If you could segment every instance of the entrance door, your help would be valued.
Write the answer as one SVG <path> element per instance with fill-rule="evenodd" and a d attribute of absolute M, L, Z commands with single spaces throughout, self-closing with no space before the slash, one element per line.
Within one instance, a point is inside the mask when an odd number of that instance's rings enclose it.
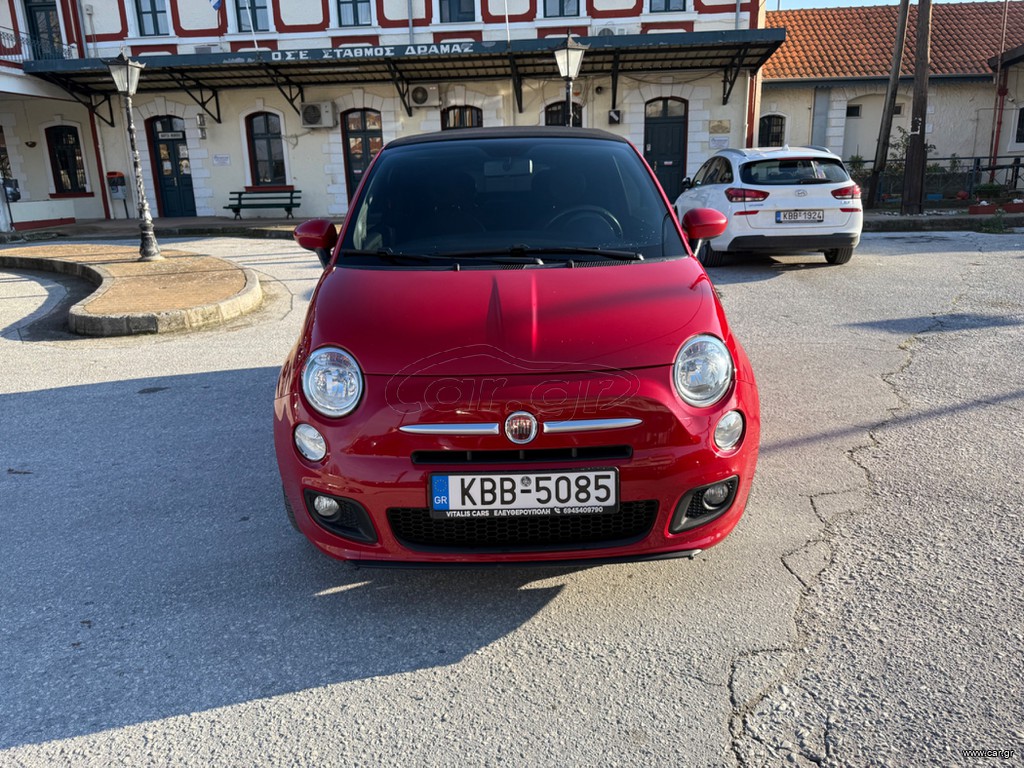
<path fill-rule="evenodd" d="M 688 104 L 685 100 L 673 98 L 654 99 L 646 104 L 645 115 L 644 157 L 653 169 L 671 203 L 680 194 L 682 181 L 686 172 L 686 146 L 688 119 Z"/>
<path fill-rule="evenodd" d="M 149 122 L 150 143 L 155 161 L 154 177 L 157 181 L 158 207 L 159 215 L 166 217 L 188 217 L 196 215 L 196 209 L 188 148 L 185 137 L 185 123 L 181 118 L 170 116 L 152 118 Z"/>
<path fill-rule="evenodd" d="M 346 156 L 346 175 L 348 196 L 351 201 L 365 172 L 373 158 L 379 153 L 383 146 L 381 113 L 373 110 L 352 110 L 344 114 L 342 127 Z"/>
<path fill-rule="evenodd" d="M 31 41 L 32 58 L 37 59 L 44 59 L 63 58 L 62 47 L 62 40 L 59 17 L 57 9 L 56 0 L 26 0 L 25 7 L 28 30 Z"/>

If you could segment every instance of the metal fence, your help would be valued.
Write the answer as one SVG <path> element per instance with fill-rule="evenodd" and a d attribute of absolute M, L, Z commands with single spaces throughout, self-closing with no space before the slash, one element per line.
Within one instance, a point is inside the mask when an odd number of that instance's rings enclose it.
<path fill-rule="evenodd" d="M 8 28 L 0 27 L 0 60 L 17 63 L 32 60 L 72 59 L 77 57 L 77 49 L 73 46 L 66 46 L 59 37 L 41 39 L 20 33 Z"/>
<path fill-rule="evenodd" d="M 991 157 L 953 157 L 928 158 L 924 182 L 925 203 L 936 205 L 963 204 L 984 199 L 990 200 L 1024 198 L 1024 169 L 1021 156 L 998 156 L 993 164 Z M 876 202 L 882 206 L 900 204 L 904 180 L 904 162 L 889 160 L 879 179 Z M 866 197 L 873 162 L 853 163 L 847 162 L 851 175 L 861 186 Z"/>

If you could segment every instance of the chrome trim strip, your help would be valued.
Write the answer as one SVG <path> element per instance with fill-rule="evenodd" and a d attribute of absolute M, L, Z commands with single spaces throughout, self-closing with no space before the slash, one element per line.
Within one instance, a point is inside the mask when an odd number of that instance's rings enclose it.
<path fill-rule="evenodd" d="M 543 429 L 544 434 L 559 434 L 564 433 L 620 429 L 635 426 L 642 423 L 642 419 L 632 418 L 619 418 L 615 419 L 595 419 L 573 420 L 553 422 L 544 422 Z"/>
<path fill-rule="evenodd" d="M 409 434 L 428 435 L 462 435 L 466 436 L 489 435 L 499 435 L 499 423 L 460 423 L 447 424 L 439 423 L 437 424 L 422 424 L 401 426 L 398 430 Z"/>

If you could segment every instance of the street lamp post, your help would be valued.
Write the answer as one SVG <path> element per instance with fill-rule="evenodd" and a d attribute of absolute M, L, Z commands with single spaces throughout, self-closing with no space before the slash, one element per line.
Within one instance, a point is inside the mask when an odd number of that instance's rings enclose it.
<path fill-rule="evenodd" d="M 565 125 L 572 126 L 572 81 L 578 77 L 584 53 L 589 47 L 575 41 L 570 32 L 568 32 L 563 46 L 555 50 L 554 54 L 560 77 L 564 79 L 566 84 Z"/>
<path fill-rule="evenodd" d="M 134 171 L 140 223 L 141 240 L 140 245 L 140 261 L 151 261 L 163 259 L 155 236 L 154 227 L 146 195 L 136 137 L 136 131 L 133 116 L 132 97 L 136 92 L 142 70 L 145 64 L 125 58 L 123 50 L 119 56 L 106 62 L 117 91 L 123 97 L 128 135 Z"/>

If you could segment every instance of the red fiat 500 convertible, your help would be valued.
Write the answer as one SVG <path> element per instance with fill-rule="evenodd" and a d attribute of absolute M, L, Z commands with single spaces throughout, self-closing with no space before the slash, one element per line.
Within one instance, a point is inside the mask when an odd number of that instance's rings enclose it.
<path fill-rule="evenodd" d="M 294 231 L 299 245 L 317 252 L 326 268 L 313 295 L 301 336 L 282 368 L 275 399 L 275 443 L 288 513 L 298 529 L 330 556 L 369 564 L 639 560 L 692 554 L 720 542 L 736 526 L 745 506 L 758 455 L 759 413 L 755 380 L 746 355 L 730 330 L 718 297 L 688 244 L 718 235 L 726 223 L 719 212 L 692 210 L 680 225 L 648 166 L 628 141 L 601 131 L 538 127 L 448 131 L 393 141 L 377 156 L 353 200 L 340 235 L 329 220 L 306 221 Z"/>

